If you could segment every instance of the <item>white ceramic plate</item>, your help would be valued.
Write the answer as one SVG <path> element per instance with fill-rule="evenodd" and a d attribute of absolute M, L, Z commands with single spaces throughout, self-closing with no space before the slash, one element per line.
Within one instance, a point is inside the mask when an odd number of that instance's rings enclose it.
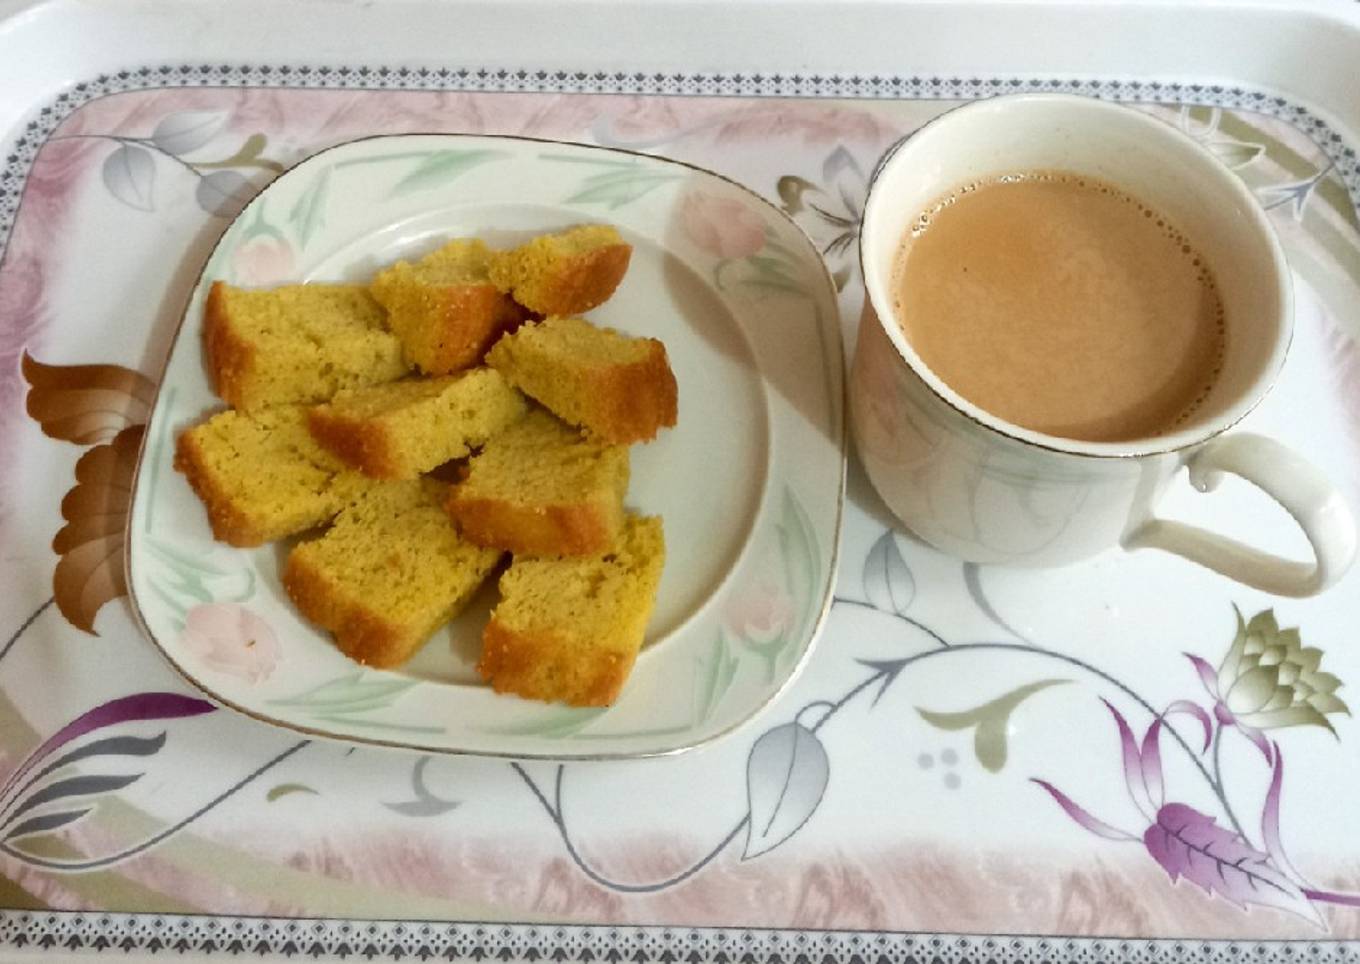
<path fill-rule="evenodd" d="M 782 213 L 752 192 L 717 175 L 669 160 L 592 147 L 517 138 L 406 134 L 350 142 L 312 157 L 277 179 L 238 216 L 211 255 L 170 353 L 135 482 L 128 545 L 130 595 L 149 635 L 181 673 L 211 697 L 267 722 L 323 736 L 440 751 L 551 757 L 636 756 L 691 748 L 732 730 L 776 697 L 803 664 L 831 597 L 844 484 L 843 371 L 834 288 L 813 245 Z M 172 465 L 175 434 L 219 407 L 204 370 L 200 333 L 203 297 L 214 279 L 245 285 L 318 280 L 365 280 L 385 262 L 421 255 L 452 236 L 479 236 L 494 245 L 510 245 L 538 233 L 594 220 L 614 223 L 635 247 L 630 269 L 614 298 L 586 316 L 602 324 L 664 340 L 679 384 L 679 425 L 633 451 L 629 506 L 664 519 L 668 557 L 644 651 L 618 702 L 608 710 L 567 708 L 493 694 L 472 669 L 494 591 L 490 586 L 447 631 L 439 631 L 408 665 L 378 672 L 352 663 L 293 609 L 279 585 L 286 545 L 241 551 L 213 541 L 202 506 Z"/>

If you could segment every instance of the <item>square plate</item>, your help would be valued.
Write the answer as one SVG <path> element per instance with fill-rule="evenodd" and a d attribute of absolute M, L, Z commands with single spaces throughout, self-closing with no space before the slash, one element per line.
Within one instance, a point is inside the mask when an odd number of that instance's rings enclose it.
<path fill-rule="evenodd" d="M 623 151 L 523 138 L 453 135 L 398 135 L 352 141 L 314 155 L 277 179 L 240 212 L 210 256 L 172 346 L 135 477 L 127 553 L 130 594 L 145 631 L 182 675 L 212 698 L 269 723 L 325 737 L 435 751 L 552 758 L 644 756 L 692 748 L 733 730 L 774 699 L 802 666 L 831 600 L 844 491 L 845 445 L 842 356 L 835 288 L 813 244 L 781 211 L 739 184 L 687 164 Z M 401 669 L 381 672 L 352 663 L 290 605 L 279 582 L 287 544 L 241 550 L 213 541 L 201 504 L 172 465 L 176 434 L 222 405 L 211 390 L 201 348 L 201 306 L 215 279 L 245 286 L 328 280 L 366 281 L 384 263 L 422 255 L 452 236 L 476 236 L 503 247 L 543 232 L 594 220 L 614 223 L 635 248 L 630 269 L 614 298 L 588 315 L 594 322 L 664 341 L 679 383 L 680 423 L 651 444 L 633 447 L 629 507 L 664 519 L 668 558 L 643 652 L 617 703 L 608 709 L 578 709 L 495 694 L 478 679 L 473 666 L 494 591 L 491 587 Z"/>

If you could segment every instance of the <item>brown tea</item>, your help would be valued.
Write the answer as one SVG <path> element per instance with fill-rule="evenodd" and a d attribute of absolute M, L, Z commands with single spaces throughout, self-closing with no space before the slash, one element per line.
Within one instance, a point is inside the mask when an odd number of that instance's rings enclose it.
<path fill-rule="evenodd" d="M 960 188 L 923 213 L 904 239 L 893 283 L 896 319 L 925 365 L 966 400 L 1003 420 L 1047 434 L 1084 441 L 1122 441 L 1151 437 L 1176 428 L 1204 401 L 1220 370 L 1225 347 L 1224 312 L 1215 281 L 1190 242 L 1163 216 L 1112 184 L 1055 170 L 1006 176 Z"/>

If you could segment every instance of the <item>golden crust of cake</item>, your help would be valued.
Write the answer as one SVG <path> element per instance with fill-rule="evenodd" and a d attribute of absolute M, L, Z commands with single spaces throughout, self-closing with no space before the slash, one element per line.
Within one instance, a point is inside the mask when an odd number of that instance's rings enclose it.
<path fill-rule="evenodd" d="M 610 545 L 617 534 L 621 512 L 606 502 L 603 496 L 574 503 L 540 506 L 535 506 L 502 498 L 452 497 L 446 506 L 464 537 L 479 545 L 506 549 L 522 555 L 537 556 L 590 554 Z"/>
<path fill-rule="evenodd" d="M 632 249 L 611 225 L 582 225 L 560 233 L 540 236 L 510 251 L 493 253 L 489 269 L 490 279 L 499 289 L 512 295 L 518 303 L 541 315 L 571 315 L 589 310 L 608 300 L 627 272 Z"/>
<path fill-rule="evenodd" d="M 501 598 L 484 632 L 478 671 L 499 692 L 545 701 L 559 701 L 578 706 L 612 705 L 635 663 L 654 604 L 664 560 L 664 540 L 660 518 L 629 516 L 615 550 L 600 556 L 546 559 L 516 558 L 500 579 Z"/>
<path fill-rule="evenodd" d="M 547 702 L 565 702 L 571 705 L 586 707 L 609 706 L 614 702 L 627 679 L 635 659 L 619 652 L 605 651 L 579 666 L 563 657 L 572 648 L 571 637 L 548 630 L 523 632 L 512 629 L 493 618 L 483 632 L 482 654 L 477 669 L 496 691 Z"/>
<path fill-rule="evenodd" d="M 187 432 L 178 437 L 174 459 L 174 468 L 183 474 L 191 487 L 205 507 L 213 536 L 217 540 L 238 547 L 258 546 L 270 540 L 269 527 L 241 505 L 236 493 L 223 478 L 209 467 L 212 456 L 204 440 Z"/>
<path fill-rule="evenodd" d="M 585 428 L 590 435 L 607 442 L 621 444 L 653 439 L 660 428 L 674 426 L 678 415 L 678 388 L 663 344 L 657 339 L 631 337 L 611 329 L 598 327 L 583 319 L 551 317 L 541 322 L 524 324 L 519 330 L 502 338 L 487 355 L 487 363 L 507 376 L 510 382 L 566 421 Z"/>
<path fill-rule="evenodd" d="M 333 633 L 338 649 L 357 662 L 384 669 L 403 664 L 436 630 L 457 615 L 498 563 L 501 553 L 472 545 L 460 538 L 441 508 L 447 486 L 430 479 L 378 484 L 339 515 L 334 526 L 319 538 L 297 545 L 289 555 L 283 575 L 283 587 L 305 617 Z"/>
<path fill-rule="evenodd" d="M 405 380 L 338 393 L 329 403 L 312 408 L 307 422 L 314 438 L 336 457 L 370 477 L 386 479 L 411 479 L 450 460 L 461 458 L 524 415 L 529 408 L 525 398 L 499 373 L 489 368 L 478 368 L 458 375 Z"/>
<path fill-rule="evenodd" d="M 400 261 L 378 274 L 370 287 L 374 298 L 388 310 L 387 325 L 401 342 L 406 362 L 430 374 L 440 375 L 456 372 L 479 363 L 486 351 L 502 333 L 517 326 L 526 316 L 524 310 L 494 285 L 488 279 L 489 248 L 479 240 L 458 239 L 448 243 L 414 264 Z"/>
<path fill-rule="evenodd" d="M 624 521 L 623 500 L 629 480 L 628 448 L 585 439 L 577 430 L 538 408 L 511 427 L 490 439 L 480 454 L 471 459 L 464 480 L 451 491 L 446 507 L 466 539 L 478 544 L 535 556 L 586 555 L 604 552 L 613 546 Z"/>
<path fill-rule="evenodd" d="M 185 477 L 206 508 L 214 538 L 236 546 L 254 546 L 285 537 L 325 523 L 373 483 L 344 466 L 314 442 L 306 429 L 306 406 L 288 405 L 253 412 L 225 411 L 179 434 L 173 465 Z"/>
<path fill-rule="evenodd" d="M 205 304 L 203 332 L 207 360 L 215 392 L 235 408 L 251 410 L 278 404 L 315 402 L 329 398 L 338 390 L 394 380 L 407 372 L 399 341 L 383 327 L 383 311 L 362 285 L 330 284 L 289 285 L 266 290 L 238 289 L 219 281 L 212 284 Z"/>

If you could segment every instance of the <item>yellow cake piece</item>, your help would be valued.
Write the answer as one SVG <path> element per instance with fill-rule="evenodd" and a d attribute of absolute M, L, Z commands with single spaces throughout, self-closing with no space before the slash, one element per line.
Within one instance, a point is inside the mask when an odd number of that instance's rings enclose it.
<path fill-rule="evenodd" d="M 514 425 L 489 440 L 481 452 L 471 459 L 464 480 L 451 491 L 447 508 L 465 537 L 473 542 L 526 555 L 582 555 L 607 551 L 614 543 L 624 520 L 623 500 L 629 480 L 629 454 L 626 446 L 610 445 L 586 439 L 579 431 L 537 408 Z"/>
<path fill-rule="evenodd" d="M 489 281 L 488 270 L 491 252 L 483 242 L 471 238 L 452 241 L 413 264 L 402 260 L 377 274 L 370 288 L 375 299 L 388 310 L 387 325 L 402 344 L 406 362 L 430 374 L 449 374 L 479 363 L 487 348 L 504 332 L 526 318 L 524 311 Z"/>
<path fill-rule="evenodd" d="M 518 303 L 540 315 L 567 315 L 581 313 L 600 305 L 611 296 L 626 273 L 632 250 L 613 226 L 596 224 L 579 226 L 559 233 L 540 236 L 510 251 L 493 253 L 490 262 L 490 280 L 502 290 L 511 294 Z"/>
<path fill-rule="evenodd" d="M 181 433 L 177 441 L 174 465 L 183 474 L 206 507 L 214 537 L 235 546 L 255 546 L 323 524 L 364 491 L 378 484 L 350 469 L 319 446 L 307 430 L 305 405 L 284 405 L 252 412 L 226 410 Z"/>
<path fill-rule="evenodd" d="M 616 547 L 605 555 L 571 558 L 515 558 L 499 582 L 501 597 L 484 632 L 479 672 L 498 691 L 544 701 L 560 701 L 579 706 L 608 706 L 614 701 L 634 665 L 653 608 L 664 562 L 664 537 L 660 518 L 628 516 Z"/>
<path fill-rule="evenodd" d="M 462 457 L 523 416 L 529 407 L 525 399 L 501 374 L 489 368 L 478 368 L 459 375 L 406 379 L 377 386 L 340 392 L 328 403 L 312 408 L 308 423 L 314 438 L 347 464 L 373 478 L 411 479 L 450 460 Z"/>
<path fill-rule="evenodd" d="M 359 663 L 381 668 L 394 667 L 404 662 L 439 628 L 459 612 L 498 563 L 500 552 L 478 547 L 461 539 L 442 508 L 447 486 L 428 478 L 376 485 L 338 516 L 334 525 L 322 537 L 297 545 L 288 556 L 282 581 L 289 596 L 308 619 L 332 632 L 340 650 Z"/>
<path fill-rule="evenodd" d="M 679 391 L 663 344 L 656 339 L 631 337 L 612 329 L 599 327 L 579 318 L 553 317 L 538 323 L 529 323 L 502 338 L 487 355 L 487 363 L 504 374 L 510 382 L 566 421 L 585 428 L 590 435 L 610 443 L 628 443 L 653 439 L 660 428 L 676 424 Z"/>
<path fill-rule="evenodd" d="M 250 410 L 277 404 L 315 402 L 329 398 L 338 390 L 394 380 L 407 372 L 399 341 L 384 327 L 384 311 L 363 285 L 335 284 L 292 285 L 269 289 L 241 289 L 219 282 L 212 284 L 205 306 L 204 333 L 207 360 L 216 394 L 233 407 Z"/>

